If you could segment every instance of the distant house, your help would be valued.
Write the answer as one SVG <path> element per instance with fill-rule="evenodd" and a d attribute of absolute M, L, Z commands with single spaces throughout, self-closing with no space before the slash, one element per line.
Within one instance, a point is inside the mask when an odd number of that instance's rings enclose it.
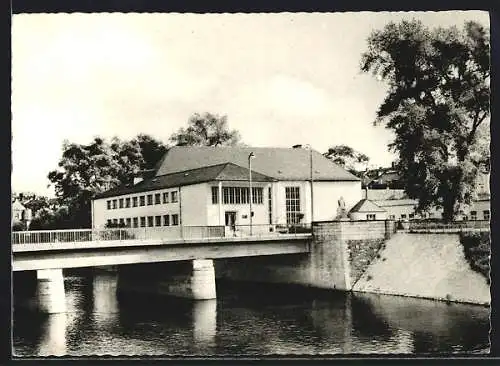
<path fill-rule="evenodd" d="M 361 199 L 349 212 L 349 217 L 353 220 L 387 220 L 387 211 L 372 201 L 368 199 Z"/>
<path fill-rule="evenodd" d="M 12 209 L 11 225 L 13 225 L 17 223 L 25 223 L 28 227 L 31 220 L 31 211 L 30 209 L 25 207 L 18 199 L 16 199 L 12 202 L 11 211 Z"/>
<path fill-rule="evenodd" d="M 442 219 L 442 209 L 433 208 L 424 213 L 418 214 L 414 211 L 419 201 L 408 198 L 403 189 L 399 174 L 394 168 L 378 169 L 379 174 L 364 183 L 365 190 L 364 197 L 370 200 L 386 210 L 388 219 L 401 220 L 426 219 Z M 490 206 L 489 173 L 480 173 L 477 178 L 475 198 L 466 212 L 464 212 L 456 219 L 479 220 L 490 220 Z"/>
<path fill-rule="evenodd" d="M 92 201 L 92 227 L 99 228 L 115 224 L 130 227 L 191 226 L 223 226 L 230 227 L 250 224 L 250 161 L 252 178 L 252 224 L 268 230 L 274 225 L 292 225 L 324 220 L 332 220 L 337 216 L 338 202 L 342 198 L 346 210 L 351 209 L 361 198 L 361 180 L 317 152 L 304 149 L 298 146 L 293 148 L 218 147 L 173 147 L 165 155 L 152 176 L 137 180 L 136 183 L 118 187 L 97 195 Z"/>

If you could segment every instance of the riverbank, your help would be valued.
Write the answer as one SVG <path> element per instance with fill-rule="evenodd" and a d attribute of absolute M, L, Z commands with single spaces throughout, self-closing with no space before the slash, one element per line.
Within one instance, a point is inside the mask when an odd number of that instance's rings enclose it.
<path fill-rule="evenodd" d="M 359 279 L 354 285 L 352 290 L 356 292 L 362 292 L 412 297 L 482 305 L 490 305 L 490 288 L 485 277 L 472 269 L 464 254 L 464 249 L 458 234 L 421 234 L 397 233 L 387 241 Z"/>

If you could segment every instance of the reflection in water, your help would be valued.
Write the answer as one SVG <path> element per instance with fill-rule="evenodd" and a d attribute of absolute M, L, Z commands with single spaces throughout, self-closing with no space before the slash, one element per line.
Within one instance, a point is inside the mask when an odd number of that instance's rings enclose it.
<path fill-rule="evenodd" d="M 217 300 L 206 300 L 193 302 L 193 313 L 194 341 L 205 346 L 213 346 L 215 341 L 215 337 L 217 325 Z"/>
<path fill-rule="evenodd" d="M 45 320 L 42 326 L 44 330 L 40 341 L 38 353 L 41 356 L 61 356 L 67 354 L 66 341 L 66 328 L 67 318 L 66 313 L 59 313 L 55 314 L 50 314 Z"/>
<path fill-rule="evenodd" d="M 390 296 L 311 291 L 260 285 L 218 284 L 218 299 L 194 302 L 163 296 L 150 296 L 131 294 L 116 296 L 116 276 L 111 273 L 98 273 L 89 278 L 73 276 L 65 279 L 67 313 L 41 316 L 32 311 L 15 309 L 14 318 L 14 354 L 19 356 L 54 355 L 216 355 L 325 354 L 376 353 L 418 353 L 441 352 L 467 353 L 488 349 L 489 313 L 488 308 Z"/>

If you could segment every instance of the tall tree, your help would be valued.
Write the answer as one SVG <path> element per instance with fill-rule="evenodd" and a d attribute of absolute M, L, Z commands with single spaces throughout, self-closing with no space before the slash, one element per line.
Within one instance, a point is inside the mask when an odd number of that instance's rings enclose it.
<path fill-rule="evenodd" d="M 376 123 L 385 123 L 386 127 L 394 131 L 396 138 L 388 147 L 399 154 L 399 169 L 402 175 L 406 192 L 410 197 L 418 199 L 418 210 L 424 210 L 432 206 L 443 207 L 444 219 L 450 220 L 472 201 L 475 178 L 482 163 L 475 152 L 480 143 L 477 132 L 479 127 L 489 119 L 490 74 L 489 65 L 489 36 L 485 28 L 476 22 L 466 22 L 462 30 L 456 27 L 429 29 L 420 22 L 414 20 L 388 24 L 383 30 L 375 30 L 368 39 L 368 49 L 362 56 L 361 69 L 374 75 L 388 84 L 388 94 L 378 110 Z"/>
<path fill-rule="evenodd" d="M 105 191 L 121 184 L 129 183 L 135 173 L 155 165 L 161 157 L 166 148 L 162 143 L 146 135 L 141 135 L 130 141 L 122 141 L 117 138 L 113 138 L 110 143 L 101 138 L 97 137 L 89 145 L 70 143 L 66 140 L 63 144 L 63 153 L 59 165 L 59 169 L 50 172 L 47 177 L 54 186 L 60 205 L 67 207 L 69 220 L 71 219 L 73 227 L 90 227 L 91 222 L 90 213 L 91 200 L 94 195 Z M 147 156 L 147 161 L 143 155 L 143 151 Z"/>
<path fill-rule="evenodd" d="M 369 157 L 365 154 L 361 153 L 346 145 L 337 145 L 330 148 L 323 155 L 331 160 L 335 163 L 341 166 L 345 169 L 358 176 L 360 176 L 360 171 L 366 170 L 369 161 Z"/>
<path fill-rule="evenodd" d="M 175 133 L 171 135 L 170 140 L 174 145 L 181 146 L 219 146 L 236 145 L 240 143 L 240 135 L 238 131 L 234 130 L 229 130 L 227 123 L 227 116 L 221 116 L 209 113 L 200 114 L 196 113 L 188 120 L 188 128 L 181 128 Z"/>

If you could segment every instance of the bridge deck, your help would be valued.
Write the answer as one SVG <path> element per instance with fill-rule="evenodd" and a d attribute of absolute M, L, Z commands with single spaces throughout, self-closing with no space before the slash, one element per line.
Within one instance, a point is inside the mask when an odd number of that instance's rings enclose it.
<path fill-rule="evenodd" d="M 184 239 L 178 238 L 174 239 L 168 238 L 164 239 L 160 238 L 156 239 L 132 239 L 83 241 L 61 242 L 56 241 L 43 243 L 34 243 L 12 244 L 12 253 L 70 250 L 81 249 L 106 248 L 131 247 L 147 247 L 165 245 L 196 245 L 205 243 L 208 244 L 225 244 L 260 241 L 258 242 L 271 242 L 298 239 L 309 239 L 313 235 L 309 233 L 298 233 L 296 234 L 283 234 L 243 236 L 237 237 L 217 237 L 195 238 Z"/>

